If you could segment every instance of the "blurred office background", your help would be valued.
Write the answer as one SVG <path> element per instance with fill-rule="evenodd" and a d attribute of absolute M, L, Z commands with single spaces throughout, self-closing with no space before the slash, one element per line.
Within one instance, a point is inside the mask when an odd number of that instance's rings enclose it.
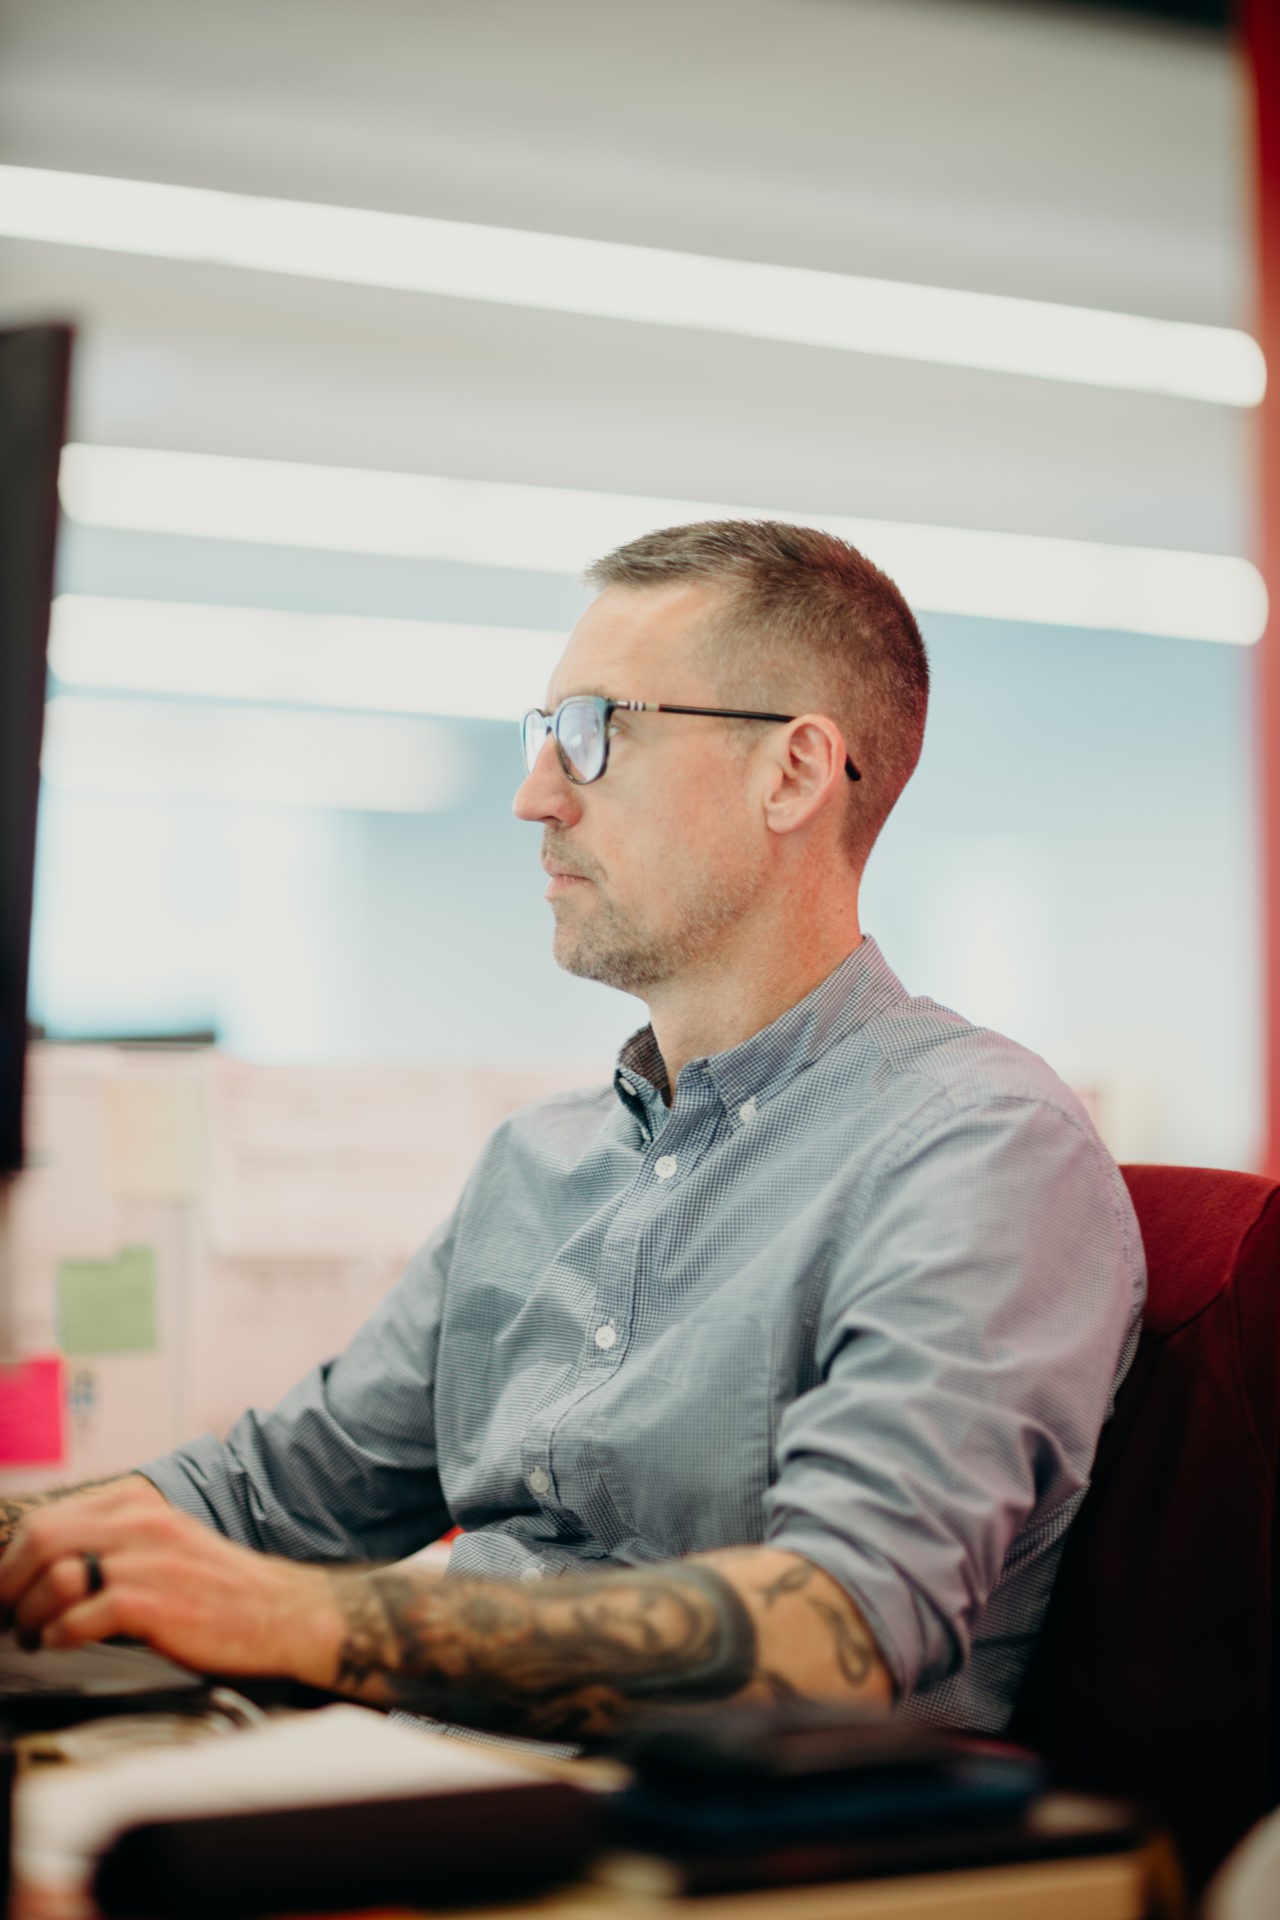
<path fill-rule="evenodd" d="M 0 313 L 77 319 L 81 338 L 53 666 L 33 945 L 32 1016 L 58 1038 L 210 1029 L 229 1053 L 260 1062 L 608 1063 L 639 1004 L 556 973 L 534 831 L 508 812 L 519 768 L 513 716 L 533 699 L 585 595 L 573 578 L 624 495 L 671 501 L 887 522 L 885 562 L 922 526 L 1085 543 L 1078 548 L 963 547 L 948 605 L 920 607 L 937 685 L 923 765 L 869 868 L 864 919 L 907 984 L 1022 1038 L 1089 1094 L 1122 1157 L 1251 1166 L 1261 1145 L 1260 966 L 1250 644 L 1259 630 L 1246 570 L 1115 604 L 1053 586 L 1064 564 L 1106 571 L 1097 546 L 1242 559 L 1254 551 L 1250 398 L 1139 390 L 693 327 L 161 256 L 123 243 L 1 237 Z M 504 228 L 1232 328 L 1252 322 L 1248 104 L 1244 65 L 1215 11 L 932 0 L 487 0 L 255 0 L 5 0 L 0 10 L 0 163 Z M 315 468 L 476 484 L 370 496 Z M 121 461 L 118 449 L 282 464 L 270 467 Z M 309 649 L 329 663 L 322 684 L 297 669 Z"/>

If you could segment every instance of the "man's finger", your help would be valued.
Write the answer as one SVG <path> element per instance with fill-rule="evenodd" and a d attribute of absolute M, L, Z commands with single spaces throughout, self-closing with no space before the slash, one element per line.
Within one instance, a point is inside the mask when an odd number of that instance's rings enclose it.
<path fill-rule="evenodd" d="M 24 1591 L 57 1560 L 89 1550 L 101 1554 L 106 1548 L 123 1543 L 135 1529 L 137 1522 L 151 1517 L 147 1507 L 137 1516 L 127 1500 L 101 1503 L 94 1497 L 62 1503 L 35 1511 L 23 1520 L 0 1559 L 0 1609 L 12 1612 Z"/>
<path fill-rule="evenodd" d="M 0 1607 L 11 1613 L 26 1590 L 53 1562 L 70 1550 L 70 1543 L 63 1538 L 65 1529 L 48 1527 L 43 1511 L 24 1521 L 15 1533 L 0 1563 Z"/>
<path fill-rule="evenodd" d="M 140 1638 L 136 1625 L 129 1625 L 124 1596 L 108 1587 L 98 1594 L 67 1609 L 43 1629 L 41 1643 L 44 1647 L 68 1649 L 90 1644 L 122 1634 L 130 1633 Z"/>
<path fill-rule="evenodd" d="M 21 1635 L 39 1635 L 48 1622 L 90 1597 L 89 1572 L 82 1554 L 58 1558 L 37 1577 L 21 1596 L 13 1614 L 14 1623 Z"/>

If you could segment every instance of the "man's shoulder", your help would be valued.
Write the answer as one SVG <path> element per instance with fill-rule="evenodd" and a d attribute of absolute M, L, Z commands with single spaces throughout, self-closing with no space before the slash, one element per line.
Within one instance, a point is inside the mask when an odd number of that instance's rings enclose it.
<path fill-rule="evenodd" d="M 928 997 L 903 994 L 875 1017 L 861 1033 L 870 1073 L 887 1095 L 908 1110 L 940 1120 L 992 1109 L 1025 1106 L 1051 1109 L 1093 1136 L 1095 1130 L 1082 1100 L 1049 1063 L 1029 1047 L 992 1028 L 979 1025 Z"/>
<path fill-rule="evenodd" d="M 868 1049 L 867 1069 L 882 1088 L 884 1108 L 877 1131 L 875 1164 L 891 1192 L 903 1172 L 944 1184 L 952 1207 L 966 1188 L 977 1201 L 1016 1188 L 1028 1210 L 1037 1196 L 1093 1220 L 1098 1236 L 1112 1239 L 1136 1302 L 1141 1302 L 1144 1266 L 1140 1236 L 1123 1175 L 1080 1095 L 1038 1053 L 996 1030 L 975 1024 L 933 1000 L 903 994 L 870 1022 L 862 1037 Z"/>

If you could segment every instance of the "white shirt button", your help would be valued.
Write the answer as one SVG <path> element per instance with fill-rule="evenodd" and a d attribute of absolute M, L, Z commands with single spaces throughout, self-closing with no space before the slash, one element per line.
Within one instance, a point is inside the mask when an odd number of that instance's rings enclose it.
<path fill-rule="evenodd" d="M 659 1180 L 668 1180 L 676 1173 L 678 1164 L 676 1156 L 666 1155 L 656 1161 L 654 1172 Z"/>
<path fill-rule="evenodd" d="M 622 1078 L 619 1082 L 621 1089 L 629 1095 L 636 1096 L 637 1091 L 635 1087 L 629 1080 Z"/>
<path fill-rule="evenodd" d="M 603 1350 L 611 1349 L 616 1343 L 618 1337 L 616 1327 L 610 1323 L 605 1323 L 597 1328 L 594 1335 L 594 1341 L 597 1347 Z"/>
<path fill-rule="evenodd" d="M 541 1467 L 532 1469 L 528 1476 L 528 1485 L 533 1492 L 539 1495 L 544 1494 L 549 1490 L 551 1483 L 550 1477 Z"/>
<path fill-rule="evenodd" d="M 543 1576 L 543 1570 L 542 1563 L 534 1561 L 527 1564 L 521 1571 L 519 1578 L 524 1583 L 532 1583 L 540 1581 Z"/>
<path fill-rule="evenodd" d="M 757 1112 L 757 1103 L 755 1097 L 750 1097 L 739 1106 L 737 1110 L 739 1118 L 745 1122 L 755 1119 Z"/>

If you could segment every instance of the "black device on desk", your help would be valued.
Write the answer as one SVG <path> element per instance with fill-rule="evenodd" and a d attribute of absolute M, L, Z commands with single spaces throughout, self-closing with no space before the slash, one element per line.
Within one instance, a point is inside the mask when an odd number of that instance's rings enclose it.
<path fill-rule="evenodd" d="M 1007 1744 L 819 1704 L 797 1703 L 786 1708 L 697 1709 L 640 1726 L 621 1746 L 620 1755 L 635 1771 L 634 1783 L 611 1800 L 605 1817 L 615 1853 L 604 1876 L 620 1890 L 636 1893 L 712 1894 L 788 1885 L 872 1878 L 1131 1850 L 1144 1836 L 1132 1810 L 1066 1796 L 1045 1796 L 1044 1768 L 1033 1755 Z"/>
<path fill-rule="evenodd" d="M 109 1713 L 175 1710 L 194 1706 L 209 1684 L 205 1678 L 140 1645 L 123 1643 L 103 1643 L 76 1649 L 22 1650 L 11 1634 L 0 1635 L 0 1716 L 15 1730 L 28 1731 L 62 1726 Z"/>
<path fill-rule="evenodd" d="M 203 1711 L 223 1688 L 255 1706 L 303 1711 L 330 1703 L 336 1696 L 328 1691 L 283 1678 L 209 1674 L 192 1671 L 139 1642 L 120 1639 L 73 1649 L 38 1649 L 29 1653 L 18 1646 L 12 1635 L 0 1634 L 0 1718 L 18 1733 L 63 1728 L 106 1715 Z"/>

